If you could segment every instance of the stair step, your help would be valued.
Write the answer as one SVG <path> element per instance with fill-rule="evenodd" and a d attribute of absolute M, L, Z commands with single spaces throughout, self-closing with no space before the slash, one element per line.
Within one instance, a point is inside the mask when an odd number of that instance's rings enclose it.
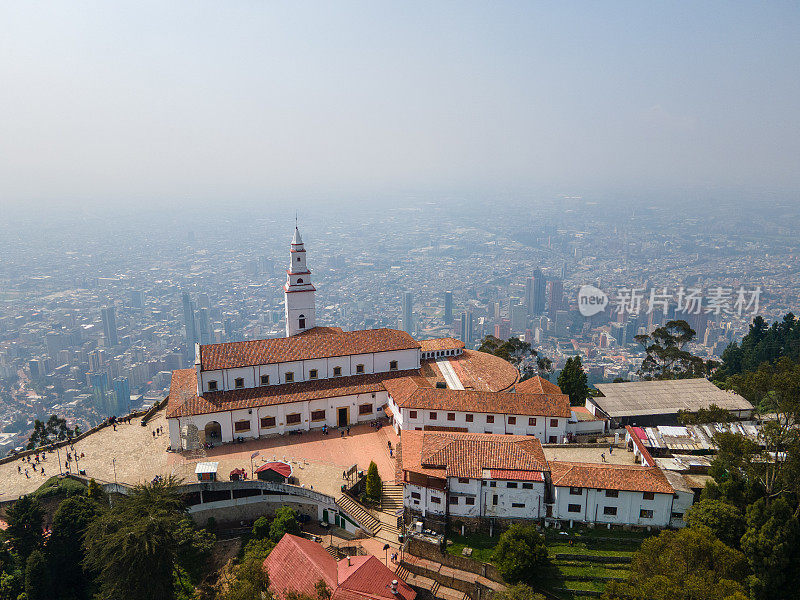
<path fill-rule="evenodd" d="M 360 526 L 374 535 L 380 528 L 381 522 L 367 511 L 366 508 L 347 496 L 341 495 L 336 500 L 336 504 L 357 521 Z"/>

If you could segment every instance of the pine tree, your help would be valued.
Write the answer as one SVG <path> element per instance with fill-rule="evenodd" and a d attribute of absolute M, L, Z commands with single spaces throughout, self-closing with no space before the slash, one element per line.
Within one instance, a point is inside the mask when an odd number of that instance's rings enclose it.
<path fill-rule="evenodd" d="M 582 367 L 580 356 L 575 356 L 567 360 L 565 365 L 558 377 L 557 382 L 563 393 L 569 395 L 571 406 L 583 406 L 589 394 L 589 389 L 587 381 L 587 376 Z"/>

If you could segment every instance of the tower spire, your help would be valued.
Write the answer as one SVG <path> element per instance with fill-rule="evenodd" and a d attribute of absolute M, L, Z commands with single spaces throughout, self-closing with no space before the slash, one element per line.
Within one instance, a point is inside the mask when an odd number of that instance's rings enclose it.
<path fill-rule="evenodd" d="M 306 265 L 306 253 L 296 220 L 296 225 L 290 251 L 290 265 L 287 271 L 287 280 L 284 286 L 285 298 L 285 312 L 287 337 L 315 327 L 315 289 L 311 282 L 311 274 Z"/>

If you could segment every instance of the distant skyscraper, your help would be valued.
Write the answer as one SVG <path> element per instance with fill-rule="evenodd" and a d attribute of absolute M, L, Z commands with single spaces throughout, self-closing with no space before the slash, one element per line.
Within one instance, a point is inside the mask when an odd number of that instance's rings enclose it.
<path fill-rule="evenodd" d="M 184 318 L 185 336 L 187 347 L 187 355 L 193 358 L 195 350 L 195 345 L 198 341 L 197 331 L 194 313 L 194 306 L 188 293 L 184 292 L 182 295 L 182 299 Z"/>
<path fill-rule="evenodd" d="M 453 320 L 453 300 L 451 291 L 446 291 L 444 299 L 444 324 L 448 325 L 452 324 Z"/>
<path fill-rule="evenodd" d="M 101 411 L 106 417 L 111 416 L 111 408 L 108 401 L 108 374 L 105 372 L 91 372 L 88 374 L 92 389 L 92 393 L 97 409 Z"/>
<path fill-rule="evenodd" d="M 118 377 L 113 380 L 113 385 L 115 405 L 115 414 L 120 415 L 127 414 L 130 410 L 130 399 L 131 397 L 129 379 L 125 377 Z"/>
<path fill-rule="evenodd" d="M 201 308 L 198 312 L 198 318 L 197 320 L 200 345 L 210 344 L 212 339 L 211 321 L 209 315 L 209 308 Z"/>
<path fill-rule="evenodd" d="M 413 314 L 412 310 L 413 306 L 413 297 L 411 291 L 405 291 L 403 298 L 403 309 L 402 318 L 404 331 L 412 335 L 414 330 L 413 323 Z"/>
<path fill-rule="evenodd" d="M 113 347 L 118 345 L 118 336 L 115 315 L 115 307 L 112 306 L 101 309 L 101 314 L 106 342 L 109 347 Z"/>
<path fill-rule="evenodd" d="M 474 317 L 470 311 L 464 311 L 461 316 L 461 340 L 466 344 L 467 348 L 471 348 L 474 342 Z"/>
<path fill-rule="evenodd" d="M 521 304 L 515 304 L 510 307 L 510 313 L 511 329 L 516 333 L 522 332 L 527 326 L 527 319 L 525 306 Z"/>
<path fill-rule="evenodd" d="M 138 290 L 134 290 L 130 292 L 130 296 L 131 306 L 134 308 L 144 308 L 145 298 L 144 292 Z"/>
<path fill-rule="evenodd" d="M 559 279 L 554 279 L 550 281 L 548 303 L 547 309 L 551 319 L 555 319 L 556 312 L 561 309 L 563 300 L 563 282 Z"/>
<path fill-rule="evenodd" d="M 532 277 L 527 278 L 526 283 L 526 288 L 525 303 L 527 311 L 529 315 L 538 315 L 543 314 L 545 309 L 546 289 L 546 280 L 541 270 L 537 268 L 534 271 Z"/>

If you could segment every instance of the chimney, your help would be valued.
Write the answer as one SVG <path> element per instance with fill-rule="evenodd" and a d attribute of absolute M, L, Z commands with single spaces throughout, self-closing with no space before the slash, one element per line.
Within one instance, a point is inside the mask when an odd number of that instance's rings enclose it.
<path fill-rule="evenodd" d="M 398 582 L 396 579 L 391 581 L 391 591 L 393 595 L 398 595 Z"/>
<path fill-rule="evenodd" d="M 348 566 L 351 566 L 351 558 L 348 554 L 347 558 L 347 562 Z"/>

